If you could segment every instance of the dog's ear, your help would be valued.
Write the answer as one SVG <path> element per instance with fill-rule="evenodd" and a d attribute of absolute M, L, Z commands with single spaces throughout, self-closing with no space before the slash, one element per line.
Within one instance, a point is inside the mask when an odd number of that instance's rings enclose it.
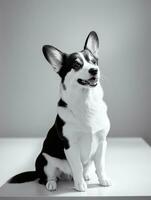
<path fill-rule="evenodd" d="M 98 60 L 99 43 L 99 39 L 96 33 L 97 32 L 91 31 L 87 37 L 84 47 L 84 49 L 88 49 Z"/>
<path fill-rule="evenodd" d="M 63 64 L 63 59 L 64 53 L 59 50 L 56 48 L 52 46 L 48 45 L 44 45 L 42 49 L 44 55 L 47 60 L 52 66 L 56 72 L 59 72 Z"/>

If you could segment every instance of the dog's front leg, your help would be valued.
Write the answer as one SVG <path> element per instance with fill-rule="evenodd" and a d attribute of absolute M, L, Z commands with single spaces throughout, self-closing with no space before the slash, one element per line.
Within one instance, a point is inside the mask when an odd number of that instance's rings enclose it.
<path fill-rule="evenodd" d="M 107 145 L 107 143 L 106 139 L 102 139 L 101 141 L 100 139 L 99 145 L 96 152 L 94 159 L 96 170 L 97 175 L 99 180 L 100 185 L 105 186 L 109 186 L 111 185 L 111 181 L 107 178 L 105 170 L 105 157 Z"/>
<path fill-rule="evenodd" d="M 84 191 L 87 189 L 87 185 L 83 177 L 83 167 L 80 157 L 80 152 L 76 144 L 72 144 L 69 149 L 65 150 L 65 153 L 68 161 L 71 167 L 74 181 L 74 188 L 75 190 L 83 192 Z"/>

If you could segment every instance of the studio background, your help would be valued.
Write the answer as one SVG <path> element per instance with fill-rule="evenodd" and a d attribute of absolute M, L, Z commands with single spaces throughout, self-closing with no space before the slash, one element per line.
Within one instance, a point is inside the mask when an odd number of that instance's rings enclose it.
<path fill-rule="evenodd" d="M 43 56 L 41 49 L 44 44 L 50 44 L 55 46 L 65 52 L 70 53 L 77 51 L 82 50 L 86 37 L 91 30 L 95 30 L 99 36 L 100 42 L 100 57 L 99 64 L 102 74 L 102 83 L 105 95 L 104 98 L 108 105 L 108 112 L 111 122 L 111 130 L 109 136 L 132 137 L 142 137 L 151 143 L 151 67 L 151 1 L 147 0 L 75 0 L 0 0 L 0 137 L 31 137 L 46 136 L 48 130 L 55 120 L 59 90 L 58 89 L 60 80 Z"/>

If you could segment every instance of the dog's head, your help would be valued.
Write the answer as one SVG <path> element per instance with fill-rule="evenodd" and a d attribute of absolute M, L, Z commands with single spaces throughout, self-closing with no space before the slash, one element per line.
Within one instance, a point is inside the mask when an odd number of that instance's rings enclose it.
<path fill-rule="evenodd" d="M 100 73 L 98 65 L 98 58 L 99 40 L 97 34 L 93 31 L 91 32 L 90 32 L 86 40 L 83 50 L 79 52 L 70 54 L 63 53 L 63 52 L 52 46 L 48 45 L 43 46 L 43 53 L 48 62 L 51 64 L 54 69 L 60 76 L 63 84 L 68 87 L 69 85 L 75 87 L 79 87 L 90 88 L 94 87 L 99 83 Z"/>

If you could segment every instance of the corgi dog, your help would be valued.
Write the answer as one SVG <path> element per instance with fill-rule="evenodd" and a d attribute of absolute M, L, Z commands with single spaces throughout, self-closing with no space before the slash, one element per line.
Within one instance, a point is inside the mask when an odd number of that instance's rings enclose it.
<path fill-rule="evenodd" d="M 57 188 L 57 180 L 63 176 L 72 177 L 74 182 L 74 189 L 81 192 L 87 190 L 87 181 L 90 179 L 89 174 L 91 163 L 94 162 L 98 179 L 101 186 L 107 186 L 111 185 L 111 181 L 107 177 L 105 170 L 105 156 L 107 144 L 106 138 L 110 129 L 110 122 L 107 113 L 107 106 L 103 99 L 103 90 L 101 86 L 100 79 L 101 73 L 98 65 L 99 53 L 99 40 L 96 32 L 93 31 L 87 36 L 84 47 L 82 51 L 70 54 L 65 53 L 53 46 L 47 45 L 43 46 L 42 50 L 45 58 L 53 68 L 56 73 L 60 76 L 60 98 L 58 102 L 56 119 L 54 124 L 50 129 L 45 140 L 44 141 L 42 149 L 35 162 L 35 171 L 24 172 L 15 176 L 9 180 L 9 183 L 21 183 L 31 181 L 38 179 L 40 184 L 44 184 L 49 191 L 55 191 Z"/>

